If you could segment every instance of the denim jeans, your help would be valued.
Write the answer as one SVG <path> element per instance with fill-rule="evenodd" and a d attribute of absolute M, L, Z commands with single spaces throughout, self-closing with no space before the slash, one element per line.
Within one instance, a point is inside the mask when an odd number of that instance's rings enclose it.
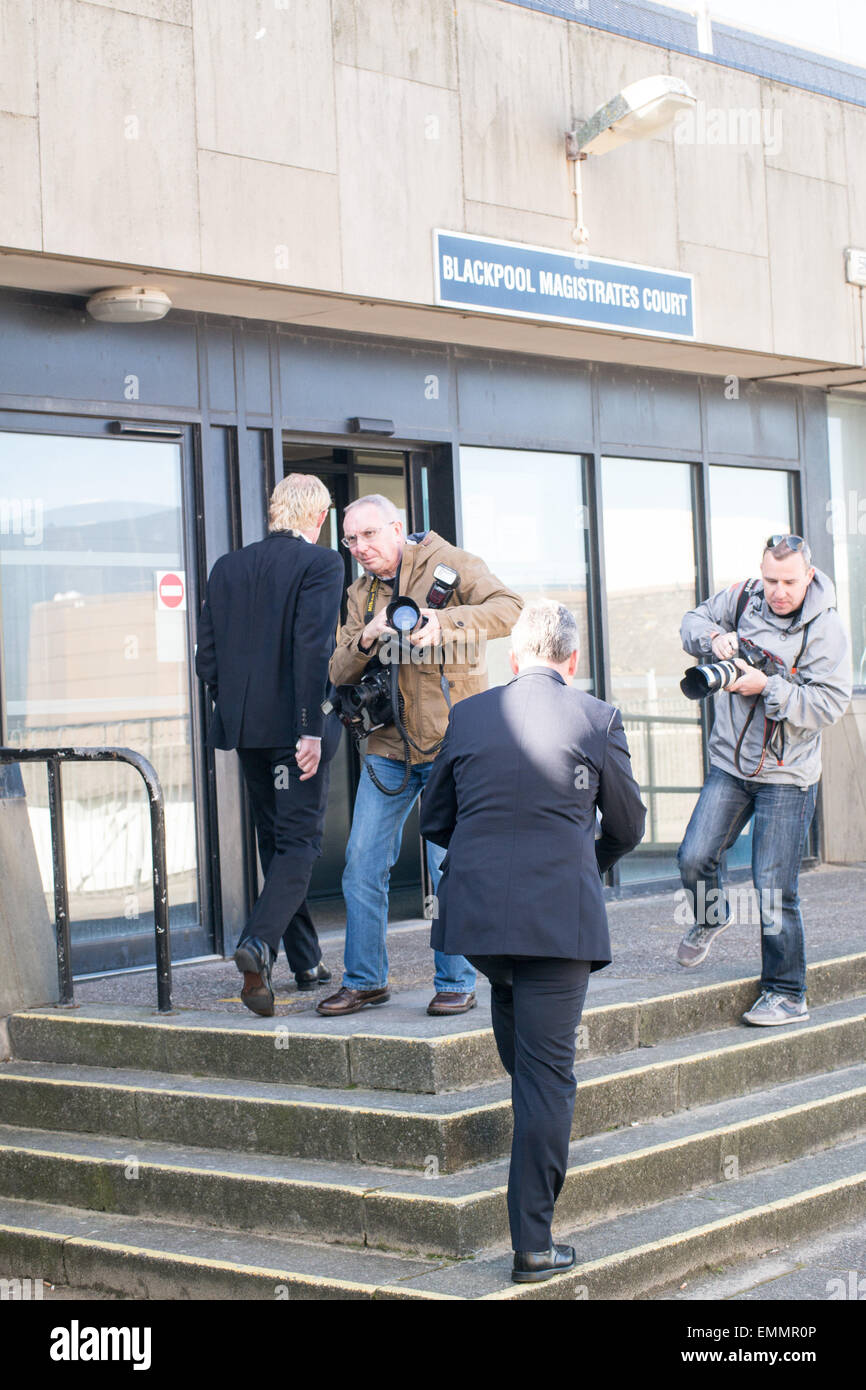
<path fill-rule="evenodd" d="M 719 863 L 722 853 L 731 847 L 749 819 L 753 816 L 752 878 L 757 892 L 761 927 L 762 969 L 761 986 L 799 1000 L 805 993 L 806 975 L 804 935 L 798 888 L 799 869 L 815 807 L 817 783 L 805 789 L 793 784 L 758 783 L 733 776 L 713 765 L 690 820 L 677 857 L 682 881 L 698 926 L 715 926 L 730 921 L 730 904 L 722 882 Z"/>
<path fill-rule="evenodd" d="M 402 828 L 429 775 L 432 763 L 413 765 L 407 785 L 399 795 L 388 796 L 377 789 L 365 768 L 362 772 L 355 803 L 342 884 L 347 914 L 343 986 L 359 990 L 382 988 L 388 983 L 388 962 L 386 936 L 390 871 L 400 852 Z M 434 990 L 470 993 L 475 987 L 476 973 L 464 957 L 435 951 Z M 366 759 L 383 786 L 399 787 L 405 771 L 402 761 L 369 754 Z M 441 864 L 447 851 L 436 845 L 427 843 L 427 858 L 434 894 L 438 891 Z"/>

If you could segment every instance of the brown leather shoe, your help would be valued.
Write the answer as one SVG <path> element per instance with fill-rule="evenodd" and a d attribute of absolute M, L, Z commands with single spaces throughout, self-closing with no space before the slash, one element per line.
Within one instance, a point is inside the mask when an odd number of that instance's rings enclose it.
<path fill-rule="evenodd" d="M 369 1005 L 374 1006 L 386 1003 L 390 998 L 390 990 L 387 986 L 381 989 L 361 991 L 343 987 L 335 994 L 319 1002 L 316 1008 L 317 1013 L 324 1016 L 342 1016 L 352 1014 Z"/>
<path fill-rule="evenodd" d="M 428 1006 L 427 1011 L 428 1015 L 439 1016 L 448 1016 L 467 1012 L 476 1006 L 476 996 L 474 992 L 468 993 L 440 991 L 434 997 Z"/>

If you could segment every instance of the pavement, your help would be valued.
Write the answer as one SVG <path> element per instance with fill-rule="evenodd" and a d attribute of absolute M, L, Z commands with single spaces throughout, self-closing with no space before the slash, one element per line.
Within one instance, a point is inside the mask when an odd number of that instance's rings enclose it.
<path fill-rule="evenodd" d="M 672 891 L 609 902 L 607 906 L 614 962 L 591 977 L 588 1005 L 629 1001 L 760 974 L 760 933 L 756 904 L 747 885 L 735 885 L 734 922 L 714 943 L 708 958 L 697 968 L 685 969 L 675 962 L 676 947 L 688 923 L 683 918 L 681 896 Z M 801 873 L 800 886 L 808 962 L 866 951 L 866 864 L 851 866 L 823 865 Z M 241 977 L 231 960 L 220 959 L 194 964 L 175 963 L 173 970 L 173 1004 L 177 1010 L 197 1009 L 249 1016 L 238 999 Z M 334 911 L 316 913 L 325 964 L 332 970 L 333 981 L 313 992 L 299 992 L 283 955 L 273 973 L 277 1014 L 314 1013 L 316 1002 L 340 987 L 343 965 L 344 924 Z M 392 992 L 429 988 L 432 997 L 432 956 L 429 945 L 430 923 L 422 918 L 391 922 L 387 936 Z M 83 979 L 75 983 L 76 1003 L 104 1002 L 145 1005 L 157 1003 L 154 969 Z"/>

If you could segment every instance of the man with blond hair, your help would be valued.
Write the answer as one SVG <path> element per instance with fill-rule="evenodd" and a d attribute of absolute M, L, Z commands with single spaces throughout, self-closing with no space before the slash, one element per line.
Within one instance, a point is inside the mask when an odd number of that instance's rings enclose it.
<path fill-rule="evenodd" d="M 330 762 L 341 730 L 335 719 L 326 726 L 321 708 L 340 610 L 345 569 L 338 553 L 315 544 L 332 502 L 325 486 L 312 475 L 290 474 L 277 485 L 271 497 L 267 538 L 222 556 L 212 568 L 199 624 L 196 668 L 215 704 L 208 741 L 212 747 L 238 750 L 255 822 L 264 884 L 233 956 L 245 979 L 241 999 L 252 1012 L 269 1017 L 275 1012 L 271 972 L 281 938 L 299 989 L 312 989 L 330 979 L 305 899 L 313 866 L 320 853 Z"/>

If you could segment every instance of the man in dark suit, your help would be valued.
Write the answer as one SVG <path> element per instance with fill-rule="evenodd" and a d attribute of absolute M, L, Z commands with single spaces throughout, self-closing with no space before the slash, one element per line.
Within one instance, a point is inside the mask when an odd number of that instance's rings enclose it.
<path fill-rule="evenodd" d="M 552 1211 L 566 1172 L 576 1084 L 573 1070 L 576 1035 L 590 973 L 612 960 L 600 875 L 642 839 L 645 818 L 618 709 L 570 686 L 578 661 L 578 627 L 572 614 L 561 604 L 547 600 L 526 606 L 512 633 L 511 665 L 516 679 L 453 706 L 445 739 L 422 797 L 421 833 L 446 848 L 431 941 L 438 950 L 463 954 L 491 980 L 493 1029 L 502 1063 L 511 1076 L 514 1130 L 507 1196 L 516 1282 L 536 1282 L 573 1266 L 574 1247 L 552 1244 Z M 601 835 L 595 839 L 596 807 L 601 810 Z"/>
<path fill-rule="evenodd" d="M 241 1000 L 252 1012 L 269 1017 L 275 1011 L 270 972 L 282 937 L 299 989 L 312 989 L 332 978 L 323 964 L 317 935 L 305 900 L 313 865 L 320 852 L 331 759 L 342 728 L 333 715 L 326 722 L 320 708 L 326 693 L 328 662 L 334 647 L 345 574 L 340 554 L 315 544 L 330 507 L 330 494 L 318 478 L 293 473 L 276 486 L 270 501 L 268 537 L 222 556 L 213 566 L 199 623 L 196 669 L 216 704 L 208 743 L 220 749 L 237 749 L 250 797 L 264 878 L 263 887 L 233 957 L 244 978 Z"/>

